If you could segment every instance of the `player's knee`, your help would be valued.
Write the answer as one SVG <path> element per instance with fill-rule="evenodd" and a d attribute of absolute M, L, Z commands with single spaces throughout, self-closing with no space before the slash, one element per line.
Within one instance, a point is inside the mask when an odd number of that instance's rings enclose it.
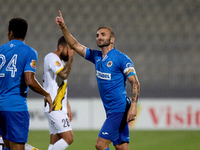
<path fill-rule="evenodd" d="M 74 139 L 73 136 L 69 138 L 69 144 L 68 142 L 69 145 L 73 143 Z"/>
<path fill-rule="evenodd" d="M 98 150 L 99 150 L 100 146 L 101 145 L 98 145 L 97 141 L 95 144 L 95 148 Z"/>
<path fill-rule="evenodd" d="M 74 139 L 73 134 L 70 136 L 65 140 L 69 145 L 73 143 Z"/>
<path fill-rule="evenodd" d="M 73 132 L 72 131 L 68 131 L 60 134 L 62 138 L 63 140 L 64 138 L 64 140 L 68 145 L 72 144 L 72 143 L 74 140 Z"/>
<path fill-rule="evenodd" d="M 95 146 L 96 149 L 99 150 L 104 150 L 103 146 L 100 142 L 96 141 Z"/>
<path fill-rule="evenodd" d="M 97 150 L 110 150 L 108 148 L 110 143 L 112 142 L 109 140 L 108 140 L 98 137 L 96 141 L 95 146 Z"/>
<path fill-rule="evenodd" d="M 127 150 L 129 149 L 128 143 L 126 142 L 122 142 L 121 144 L 115 145 L 115 149 L 118 150 L 122 150 L 120 149 Z"/>

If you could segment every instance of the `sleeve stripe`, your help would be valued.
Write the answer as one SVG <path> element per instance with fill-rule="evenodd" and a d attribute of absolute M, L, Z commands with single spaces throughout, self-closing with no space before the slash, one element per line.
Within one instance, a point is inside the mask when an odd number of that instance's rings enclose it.
<path fill-rule="evenodd" d="M 33 72 L 35 75 L 35 71 L 30 70 L 26 70 L 25 72 L 24 70 L 24 74 L 26 72 Z"/>
<path fill-rule="evenodd" d="M 64 67 L 61 67 L 56 73 L 56 75 L 61 71 Z"/>

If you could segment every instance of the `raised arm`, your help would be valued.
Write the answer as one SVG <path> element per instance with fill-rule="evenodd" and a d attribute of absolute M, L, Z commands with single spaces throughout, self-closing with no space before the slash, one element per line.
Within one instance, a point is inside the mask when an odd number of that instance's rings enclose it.
<path fill-rule="evenodd" d="M 132 88 L 131 91 L 132 95 L 131 96 L 131 100 L 132 98 L 130 108 L 127 115 L 127 122 L 129 122 L 135 120 L 135 118 L 137 114 L 137 105 L 140 89 L 140 85 L 139 81 L 137 77 L 137 75 L 132 75 L 134 76 L 130 76 L 128 79 L 128 80 L 130 83 Z"/>
<path fill-rule="evenodd" d="M 59 16 L 60 14 L 59 18 L 57 15 L 56 19 L 56 23 L 59 27 L 61 29 L 66 41 L 72 49 L 76 51 L 80 56 L 84 57 L 86 52 L 86 47 L 83 45 L 79 43 L 78 42 L 70 33 L 66 26 L 64 22 L 64 20 L 62 16 L 62 14 L 59 10 Z"/>

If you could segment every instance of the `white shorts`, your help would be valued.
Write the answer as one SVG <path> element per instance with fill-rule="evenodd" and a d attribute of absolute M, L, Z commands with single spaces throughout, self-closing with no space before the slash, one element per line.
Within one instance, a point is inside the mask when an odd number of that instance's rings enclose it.
<path fill-rule="evenodd" d="M 72 130 L 70 122 L 68 117 L 67 114 L 62 111 L 53 111 L 49 113 L 47 112 L 45 112 L 45 114 L 49 124 L 49 130 L 50 134 L 55 134 L 53 135 L 60 133 L 61 133 Z"/>

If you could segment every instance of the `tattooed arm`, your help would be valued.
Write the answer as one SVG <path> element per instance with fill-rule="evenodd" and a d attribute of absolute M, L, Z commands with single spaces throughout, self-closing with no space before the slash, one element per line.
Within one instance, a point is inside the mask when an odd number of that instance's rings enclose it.
<path fill-rule="evenodd" d="M 59 77 L 62 77 L 60 78 L 64 80 L 67 79 L 70 73 L 73 59 L 73 57 L 69 57 L 69 58 L 66 65 L 64 67 L 58 74 Z"/>
<path fill-rule="evenodd" d="M 130 83 L 132 88 L 131 89 L 131 94 L 132 92 L 131 99 L 132 99 L 129 111 L 128 110 L 127 121 L 128 122 L 135 120 L 135 118 L 137 114 L 137 103 L 139 95 L 140 89 L 140 84 L 138 79 L 136 75 L 132 75 L 134 76 L 130 76 L 128 79 L 128 80 Z"/>
<path fill-rule="evenodd" d="M 68 51 L 69 58 L 66 65 L 64 67 L 58 74 L 59 77 L 64 80 L 67 79 L 70 73 L 73 60 L 74 54 L 75 56 L 75 51 L 69 48 Z"/>

